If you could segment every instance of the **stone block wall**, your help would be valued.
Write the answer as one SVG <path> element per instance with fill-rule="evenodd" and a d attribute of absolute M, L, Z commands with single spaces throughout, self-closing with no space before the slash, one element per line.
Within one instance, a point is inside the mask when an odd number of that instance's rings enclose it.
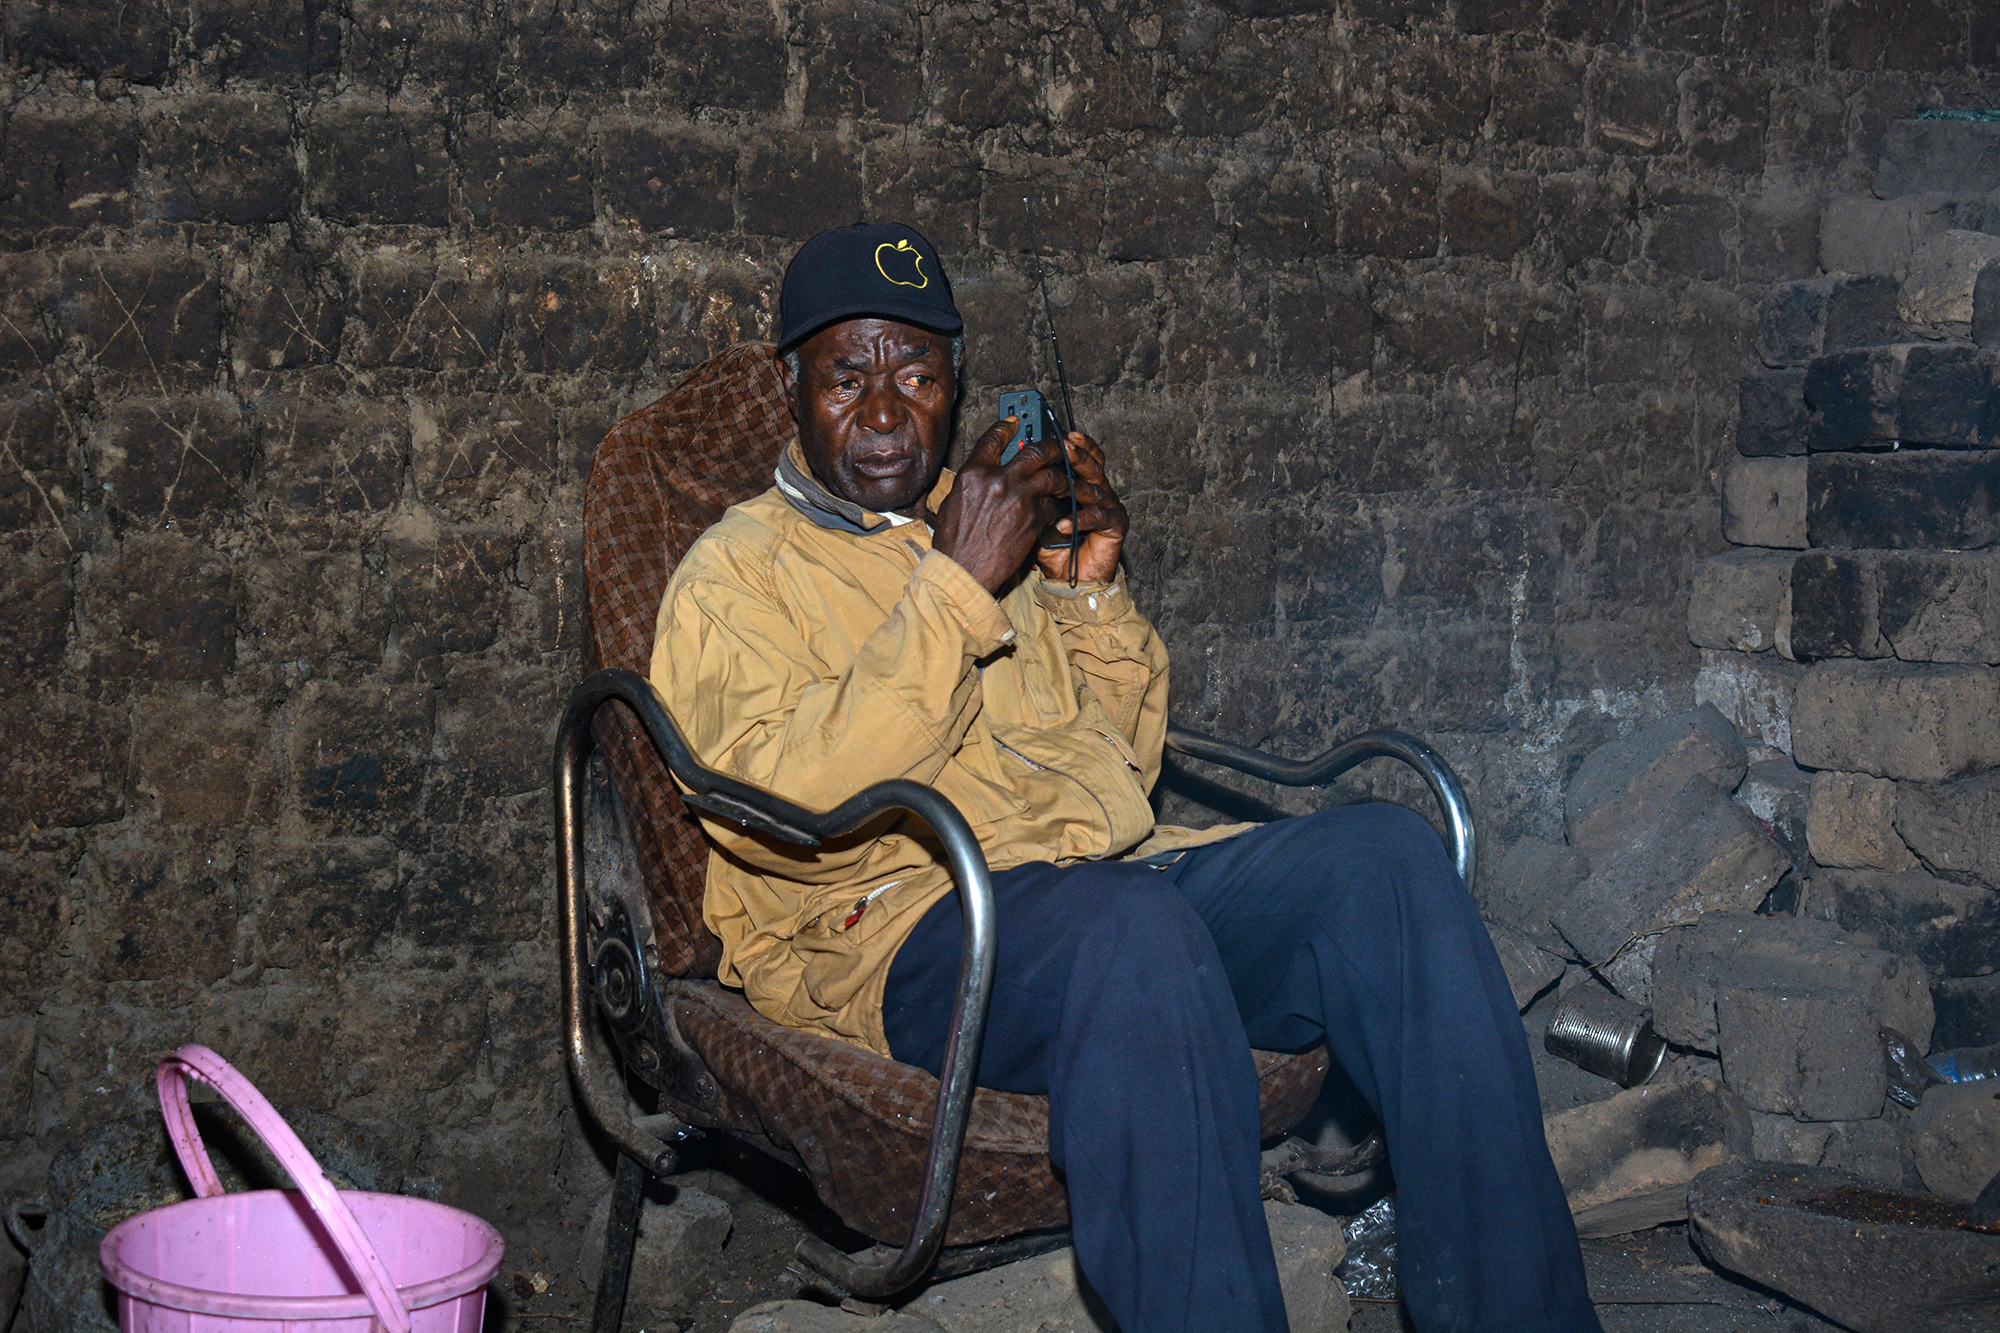
<path fill-rule="evenodd" d="M 1182 716 L 1223 733 L 1305 751 L 1368 724 L 1422 730 L 1467 774 L 1493 846 L 1561 829 L 1560 785 L 1585 751 L 1642 720 L 1690 704 L 1699 660 L 1682 618 L 1693 569 L 1723 544 L 1715 497 L 1738 437 L 1739 377 L 1768 287 L 1818 277 L 1822 204 L 1866 185 L 1890 124 L 1919 105 L 2000 103 L 1994 9 L 1975 0 L 1738 3 L 1151 0 L 1117 7 L 807 0 L 671 4 L 11 0 L 0 6 L 0 582 L 8 591 L 0 702 L 11 737 L 0 787 L 0 1190 L 33 1189 L 51 1150 L 83 1128 L 145 1106 L 151 1060 L 187 1038 L 220 1047 L 282 1102 L 333 1109 L 397 1140 L 459 1201 L 554 1255 L 603 1178 L 576 1127 L 557 1052 L 546 742 L 562 693 L 579 668 L 578 505 L 593 446 L 608 425 L 726 343 L 765 333 L 783 260 L 806 235 L 866 215 L 906 218 L 944 250 L 971 325 L 967 426 L 999 386 L 1049 381 L 1030 252 L 1044 253 L 1083 421 L 1103 438 L 1134 513 L 1133 584 L 1176 652 Z"/>

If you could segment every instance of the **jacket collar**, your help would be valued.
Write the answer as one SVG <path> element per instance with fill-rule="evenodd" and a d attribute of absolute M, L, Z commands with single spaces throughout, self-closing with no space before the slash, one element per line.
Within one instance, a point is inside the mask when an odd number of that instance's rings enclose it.
<path fill-rule="evenodd" d="M 832 494 L 813 475 L 804 458 L 801 446 L 795 438 L 781 454 L 774 476 L 776 487 L 792 507 L 819 527 L 859 535 L 869 535 L 893 524 L 890 518 Z M 950 491 L 953 473 L 947 468 L 942 473 L 929 498 L 934 505 Z"/>

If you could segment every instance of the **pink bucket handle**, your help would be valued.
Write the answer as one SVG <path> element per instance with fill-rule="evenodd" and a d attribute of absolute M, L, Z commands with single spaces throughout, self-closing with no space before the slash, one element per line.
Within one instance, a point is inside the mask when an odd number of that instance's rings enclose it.
<path fill-rule="evenodd" d="M 275 1155 L 326 1228 L 351 1272 L 356 1276 L 383 1327 L 391 1333 L 410 1333 L 411 1317 L 391 1277 L 357 1220 L 295 1133 L 254 1085 L 211 1048 L 190 1043 L 164 1059 L 158 1069 L 156 1081 L 164 1120 L 181 1164 L 199 1197 L 211 1197 L 225 1192 L 203 1145 L 189 1105 L 185 1080 L 191 1076 L 211 1086 L 235 1109 Z"/>

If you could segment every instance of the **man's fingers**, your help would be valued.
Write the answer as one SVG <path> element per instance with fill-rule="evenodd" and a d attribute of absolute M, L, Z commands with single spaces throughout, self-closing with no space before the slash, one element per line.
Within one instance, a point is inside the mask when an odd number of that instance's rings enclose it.
<path fill-rule="evenodd" d="M 1016 418 L 1010 416 L 1000 420 L 986 430 L 975 444 L 967 459 L 968 465 L 997 466 L 1006 445 L 1012 438 L 1018 426 Z"/>

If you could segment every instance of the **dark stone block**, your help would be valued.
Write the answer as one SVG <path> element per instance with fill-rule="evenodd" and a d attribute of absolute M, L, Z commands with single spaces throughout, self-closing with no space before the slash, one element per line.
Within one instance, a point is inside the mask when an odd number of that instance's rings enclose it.
<path fill-rule="evenodd" d="M 1701 1174 L 1689 1189 L 1690 1236 L 1699 1252 L 1717 1267 L 1741 1275 L 1851 1329 L 1874 1331 L 1949 1327 L 1968 1311 L 1992 1305 L 2000 1240 L 1960 1226 L 1966 1207 L 1933 1194 L 1884 1189 L 1863 1176 L 1829 1167 L 1740 1163 L 1716 1167 Z"/>
<path fill-rule="evenodd" d="M 70 252 L 60 269 L 61 295 L 57 311 L 58 327 L 80 353 L 98 368 L 128 374 L 156 388 L 174 380 L 208 380 L 219 354 L 220 310 L 218 282 L 207 266 L 175 247 Z"/>
<path fill-rule="evenodd" d="M 1747 283 L 1804 278 L 1817 272 L 1821 205 L 1815 197 L 1770 193 L 1745 197 L 1739 205 L 1739 278 Z"/>
<path fill-rule="evenodd" d="M 1661 48 L 1674 51 L 1688 51 L 1706 55 L 1733 54 L 1725 40 L 1730 5 L 1723 0 L 1691 0 L 1691 2 L 1649 10 L 1648 33 Z"/>
<path fill-rule="evenodd" d="M 149 120 L 146 139 L 153 170 L 161 177 L 158 209 L 162 221 L 217 221 L 240 225 L 282 221 L 289 214 L 301 182 L 292 151 L 289 107 L 279 96 L 198 96 L 178 98 Z"/>
<path fill-rule="evenodd" d="M 1538 46 L 1518 47 L 1509 45 L 1496 52 L 1496 70 L 1491 114 L 1499 141 L 1554 147 L 1575 147 L 1581 144 L 1583 129 L 1582 89 L 1583 81 L 1582 56 L 1569 51 Z"/>
<path fill-rule="evenodd" d="M 405 408 L 370 399 L 325 402 L 306 399 L 271 399 L 255 405 L 256 430 L 261 460 L 259 489 L 282 518 L 285 510 L 305 511 L 320 519 L 338 514 L 376 513 L 391 507 L 400 495 L 409 449 L 409 413 Z"/>
<path fill-rule="evenodd" d="M 1126 373 L 1143 380 L 1158 361 L 1157 324 L 1159 318 L 1151 277 L 1142 268 L 1093 269 L 1065 283 L 1049 275 L 1055 323 L 1064 347 L 1067 373 L 1073 384 L 1110 385 Z"/>
<path fill-rule="evenodd" d="M 1053 42 L 1050 65 L 1055 84 L 1070 88 L 1070 95 L 1054 116 L 1082 135 L 1165 129 L 1172 123 L 1166 104 L 1162 70 L 1150 52 L 1138 46 L 1124 10 L 1111 9 L 1090 26 L 1090 36 L 1083 40 Z"/>
<path fill-rule="evenodd" d="M 75 597 L 66 561 L 30 554 L 0 556 L 0 602 L 9 608 L 9 614 L 0 621 L 0 679 L 11 693 L 19 693 L 58 669 L 67 649 Z"/>
<path fill-rule="evenodd" d="M 1913 450 L 1884 454 L 1821 454 L 1811 457 L 1808 475 L 1808 527 L 1812 545 L 1886 549 L 1974 550 L 2000 541 L 2000 454 Z"/>
<path fill-rule="evenodd" d="M 1876 570 L 1873 562 L 1864 556 L 1846 552 L 1806 551 L 1794 561 L 1791 576 L 1792 624 L 1790 642 L 1794 660 L 1809 662 L 1831 657 L 1875 658 L 1890 655 L 1879 628 Z"/>
<path fill-rule="evenodd" d="M 234 859 L 229 845 L 176 838 L 164 845 L 115 844 L 89 858 L 85 874 L 93 882 L 88 895 L 94 927 L 95 959 L 103 978 L 117 981 L 155 981 L 184 978 L 198 983 L 218 981 L 233 971 L 240 913 Z"/>
<path fill-rule="evenodd" d="M 1399 366 L 1422 374 L 1462 373 L 1486 358 L 1487 314 L 1484 293 L 1461 282 L 1459 275 L 1438 272 L 1412 276 L 1400 290 L 1382 284 L 1375 289 L 1385 352 L 1391 353 Z"/>
<path fill-rule="evenodd" d="M 989 245 L 1002 253 L 1097 253 L 1106 185 L 1103 170 L 1076 158 L 996 157 L 988 159 L 984 183 L 984 214 Z"/>
<path fill-rule="evenodd" d="M 2000 176 L 2000 126 L 1980 120 L 1891 120 L 1882 135 L 1882 156 L 1873 182 L 1877 198 L 1899 198 L 1905 194 L 1984 194 Z M 1961 226 L 1976 226 L 1970 217 Z"/>
<path fill-rule="evenodd" d="M 1027 51 L 1039 51 L 1041 38 L 1023 16 L 1001 8 L 983 20 L 963 10 L 941 11 L 926 19 L 925 44 L 931 53 L 933 80 L 932 105 L 948 124 L 975 131 L 1036 122 L 1045 115 L 1039 62 L 1022 58 Z"/>
<path fill-rule="evenodd" d="M 1674 69 L 1658 63 L 1605 55 L 1593 64 L 1586 77 L 1585 96 L 1594 120 L 1593 139 L 1608 151 L 1652 154 L 1670 152 L 1676 145 L 1680 97 Z"/>
<path fill-rule="evenodd" d="M 390 107 L 354 99 L 329 103 L 317 110 L 310 124 L 308 138 L 309 202 L 314 211 L 336 222 L 351 224 L 380 223 L 443 226 L 447 224 L 451 166 L 444 123 L 428 110 Z"/>
<path fill-rule="evenodd" d="M 1907 348 L 1899 346 L 1837 352 L 1814 358 L 1808 367 L 1802 391 L 1812 412 L 1808 430 L 1808 448 L 1812 451 L 1840 451 L 1896 440 L 1896 399 L 1900 389 Z"/>
<path fill-rule="evenodd" d="M 171 533 L 133 534 L 85 564 L 82 587 L 83 619 L 92 676 L 104 679 L 160 681 L 221 681 L 229 675 L 235 659 L 236 611 L 233 574 L 224 556 Z"/>
<path fill-rule="evenodd" d="M 1725 235 L 1736 228 L 1736 208 L 1731 200 L 1717 198 L 1692 202 L 1663 204 L 1654 209 L 1645 253 L 1667 273 L 1705 281 L 1721 280 L 1729 271 L 1731 255 Z"/>
<path fill-rule="evenodd" d="M 409 880 L 398 933 L 423 946 L 494 945 L 535 939 L 542 927 L 544 894 L 520 892 L 517 886 L 537 880 L 550 855 L 548 831 L 539 822 L 531 826 L 509 823 L 483 826 L 432 826 L 416 872 Z M 468 1045 L 476 1050 L 480 1037 L 477 1030 L 467 1033 Z"/>
<path fill-rule="evenodd" d="M 1798 64 L 1810 64 L 1814 59 L 1816 43 L 1821 27 L 1818 22 L 1802 22 L 1792 0 L 1741 0 L 1737 12 L 1736 43 L 1738 54 Z"/>
<path fill-rule="evenodd" d="M 1187 384 L 1246 375 L 1261 367 L 1269 368 L 1270 351 L 1268 322 L 1252 306 L 1252 297 L 1244 291 L 1242 274 L 1223 274 L 1205 283 L 1191 270 L 1169 284 L 1162 301 L 1170 313 L 1162 335 L 1162 372 L 1169 383 Z"/>
<path fill-rule="evenodd" d="M 1302 57 L 1291 34 L 1267 25 L 1231 24 L 1204 31 L 1204 41 L 1182 41 L 1179 52 L 1187 68 L 1199 71 L 1200 76 L 1176 81 L 1176 116 L 1183 132 L 1196 136 L 1234 139 L 1250 133 L 1275 118 L 1279 109 L 1273 94 L 1276 83 L 1288 70 L 1298 70 Z"/>
<path fill-rule="evenodd" d="M 1374 357 L 1374 317 L 1365 285 L 1345 273 L 1325 274 L 1308 269 L 1296 274 L 1283 271 L 1273 277 L 1271 299 L 1281 370 L 1288 375 L 1320 376 L 1361 371 L 1369 367 Z"/>
<path fill-rule="evenodd" d="M 1745 71 L 1734 64 L 1700 64 L 1689 69 L 1681 80 L 1686 123 L 1684 131 L 1686 151 L 1696 160 L 1725 171 L 1755 176 L 1763 172 L 1769 122 L 1770 76 L 1761 70 Z M 1686 13 L 1719 18 L 1725 5 L 1715 0 L 1708 4 L 1688 7 Z"/>
<path fill-rule="evenodd" d="M 1394 259 L 1414 259 L 1434 255 L 1438 246 L 1437 169 L 1422 159 L 1391 156 L 1364 150 L 1350 154 L 1342 167 L 1338 213 L 1340 242 L 1342 249 Z"/>
<path fill-rule="evenodd" d="M 736 180 L 736 151 L 728 140 L 707 130 L 652 121 L 612 121 L 600 128 L 600 169 L 608 210 L 615 219 L 632 222 L 646 231 L 668 230 L 681 235 L 727 232 L 734 228 L 733 188 Z"/>
<path fill-rule="evenodd" d="M 1828 61 L 1835 70 L 1863 70 L 1932 71 L 1962 67 L 1966 58 L 1963 46 L 1964 23 L 1943 0 L 1879 0 L 1875 3 L 1833 6 L 1828 19 Z"/>
<path fill-rule="evenodd" d="M 415 820 L 432 744 L 434 692 L 423 685 L 313 680 L 299 692 L 290 763 L 299 813 L 313 829 L 342 835 L 375 834 L 408 825 Z"/>
<path fill-rule="evenodd" d="M 42 830 L 81 827 L 117 820 L 125 811 L 130 731 L 126 708 L 99 704 L 71 695 L 22 691 L 0 696 L 0 723 L 9 739 L 8 781 L 0 784 L 0 830 L 7 831 L 10 850 L 18 850 L 18 840 L 31 825 Z"/>
<path fill-rule="evenodd" d="M 272 967 L 307 968 L 366 950 L 388 931 L 403 907 L 404 887 L 397 847 L 383 839 L 336 839 L 308 847 L 271 847 L 254 855 L 250 877 L 250 914 L 255 921 L 261 962 Z"/>
<path fill-rule="evenodd" d="M 595 219 L 584 123 L 575 117 L 559 116 L 541 121 L 479 117 L 469 121 L 462 132 L 463 197 L 474 228 L 494 226 L 559 230 L 586 227 Z"/>
<path fill-rule="evenodd" d="M 592 369 L 628 372 L 638 368 L 648 353 L 648 323 L 642 271 L 633 263 L 592 264 L 583 260 L 557 260 L 524 263 L 510 271 L 506 285 L 512 313 L 508 323 L 527 369 L 534 371 L 570 371 Z"/>
<path fill-rule="evenodd" d="M 504 321 L 505 299 L 498 265 L 489 259 L 469 259 L 456 255 L 389 254 L 369 257 L 358 274 L 352 356 L 361 365 L 396 365 L 439 370 L 479 367 L 491 362 L 498 348 Z"/>
<path fill-rule="evenodd" d="M 2000 895 L 1982 886 L 1955 884 L 1915 871 L 1893 874 L 1874 871 L 1821 869 L 1813 878 L 1807 899 L 1807 911 L 1861 937 L 1861 942 L 1920 961 L 1932 977 L 1984 977 L 2000 969 Z"/>
<path fill-rule="evenodd" d="M 865 217 L 899 219 L 918 230 L 946 255 L 974 250 L 978 244 L 981 165 L 969 148 L 948 142 L 923 142 L 898 134 L 870 143 L 864 153 Z"/>
<path fill-rule="evenodd" d="M 1398 118 L 1417 142 L 1467 141 L 1477 136 L 1484 126 L 1492 98 L 1491 56 L 1483 44 L 1412 42 L 1399 44 L 1387 78 Z"/>
<path fill-rule="evenodd" d="M 134 177 L 140 153 L 139 128 L 125 107 L 53 100 L 24 102 L 8 117 L 4 145 L 0 147 L 0 228 L 32 234 L 68 235 L 95 223 L 121 225 L 132 218 Z"/>
<path fill-rule="evenodd" d="M 266 662 L 308 661 L 344 674 L 371 671 L 383 662 L 393 608 L 382 555 L 372 550 L 367 555 L 349 545 L 354 536 L 343 533 L 336 514 L 272 507 L 273 523 L 292 534 L 301 551 L 288 550 L 246 565 L 243 571 L 243 616 L 240 634 Z"/>
<path fill-rule="evenodd" d="M 807 0 L 799 13 L 805 50 L 805 115 L 816 118 L 859 117 L 895 123 L 909 123 L 922 112 L 921 22 L 915 10 L 883 0 Z"/>
<path fill-rule="evenodd" d="M 962 266 L 952 275 L 955 301 L 965 320 L 966 377 L 991 386 L 1026 384 L 1037 378 L 1037 359 L 1029 351 L 1039 340 L 1028 324 L 1028 312 L 1040 304 L 1037 286 L 1014 269 L 996 264 L 993 268 Z"/>
<path fill-rule="evenodd" d="M 113 78 L 141 84 L 159 83 L 170 73 L 176 17 L 166 0 L 29 0 L 11 9 L 7 24 L 13 61 L 30 69 L 61 68 L 91 78 Z"/>
<path fill-rule="evenodd" d="M 1915 344 L 1909 348 L 1896 403 L 1897 434 L 1903 443 L 1960 446 L 1979 444 L 2000 445 L 2000 439 L 1985 435 L 1988 405 L 2000 364 L 2000 355 L 1964 345 Z"/>
<path fill-rule="evenodd" d="M 278 818 L 277 783 L 272 743 L 277 733 L 272 716 L 256 697 L 222 696 L 199 688 L 157 690 L 134 700 L 136 787 L 158 824 L 225 827 L 247 822 L 268 823 Z"/>
<path fill-rule="evenodd" d="M 93 434 L 90 445 L 93 475 L 101 483 L 103 500 L 119 525 L 169 529 L 213 526 L 213 519 L 235 508 L 252 470 L 255 450 L 236 401 L 218 396 L 175 398 L 134 398 L 119 403 Z"/>
<path fill-rule="evenodd" d="M 1739 385 L 1738 452 L 1747 457 L 1791 456 L 1806 453 L 1810 412 L 1804 397 L 1805 369 L 1754 372 L 1744 376 Z"/>
<path fill-rule="evenodd" d="M 1776 367 L 1804 366 L 1820 354 L 1897 342 L 1903 337 L 1903 327 L 1897 314 L 1898 281 L 1887 275 L 1828 277 L 1782 284 L 1771 289 L 1760 306 L 1757 351 L 1764 364 Z"/>
<path fill-rule="evenodd" d="M 234 372 L 240 376 L 254 370 L 276 370 L 331 363 L 338 354 L 347 312 L 343 277 L 328 257 L 284 243 L 271 244 L 232 273 L 233 340 L 232 357 Z"/>
<path fill-rule="evenodd" d="M 36 393 L 0 407 L 0 442 L 11 454 L 8 468 L 0 473 L 0 533 L 32 539 L 65 530 L 77 500 L 67 492 L 74 488 L 73 426 L 52 397 Z"/>
<path fill-rule="evenodd" d="M 494 93 L 502 52 L 508 38 L 507 20 L 514 15 L 495 6 L 469 5 L 415 7 L 392 0 L 349 0 L 345 69 L 359 82 L 394 91 L 410 80 L 435 87 L 455 100 Z M 536 41 L 537 34 L 523 33 L 522 41 Z"/>
<path fill-rule="evenodd" d="M 1402 29 L 1427 20 L 1441 20 L 1446 17 L 1447 7 L 1443 0 L 1348 0 L 1343 7 L 1349 16 L 1359 21 Z"/>
<path fill-rule="evenodd" d="M 453 668 L 439 695 L 436 713 L 436 773 L 427 791 L 425 817 L 434 822 L 478 824 L 490 817 L 485 803 L 538 793 L 546 782 L 546 719 L 559 705 L 566 686 L 539 663 L 466 662 Z"/>
<path fill-rule="evenodd" d="M 797 132 L 749 140 L 745 149 L 739 178 L 745 231 L 803 242 L 818 232 L 862 220 L 859 147 L 826 133 Z"/>
<path fill-rule="evenodd" d="M 1989 1046 L 2000 1043 L 2000 975 L 1964 978 L 1940 977 L 1932 983 L 1932 995 L 1936 1018 L 1931 1045 L 1936 1050 Z"/>
<path fill-rule="evenodd" d="M 1543 227 L 1564 267 L 1574 267 L 1595 259 L 1621 265 L 1638 252 L 1637 200 L 1633 181 L 1628 177 L 1613 175 L 1608 181 L 1593 174 L 1546 175 L 1540 182 L 1543 201 Z"/>
<path fill-rule="evenodd" d="M 503 81 L 527 85 L 537 90 L 587 88 L 601 92 L 641 86 L 646 82 L 650 60 L 660 53 L 660 29 L 667 17 L 658 7 L 584 4 L 569 0 L 527 0 L 507 14 L 508 26 L 523 35 L 520 41 L 508 46 L 502 64 Z M 718 7 L 704 6 L 701 16 L 712 17 Z"/>
<path fill-rule="evenodd" d="M 687 110 L 712 107 L 738 111 L 777 111 L 783 104 L 788 60 L 782 19 L 763 0 L 712 0 L 699 6 L 673 6 L 667 13 L 654 46 L 655 86 L 676 91 Z"/>
<path fill-rule="evenodd" d="M 1463 0 L 1453 11 L 1460 30 L 1473 35 L 1492 35 L 1536 30 L 1542 7 L 1538 0 Z"/>
<path fill-rule="evenodd" d="M 2000 350 L 2000 263 L 1982 268 L 1975 281 L 1971 338 L 1981 349 Z"/>
<path fill-rule="evenodd" d="M 1211 247 L 1216 236 L 1215 203 L 1207 186 L 1214 165 L 1206 159 L 1167 152 L 1134 161 L 1126 172 L 1114 177 L 1107 190 L 1104 244 L 1108 257 L 1115 262 L 1145 261 L 1202 254 Z"/>
<path fill-rule="evenodd" d="M 191 59 L 213 78 L 239 77 L 286 83 L 333 74 L 338 66 L 340 43 L 339 9 L 334 5 L 300 0 L 196 0 L 192 7 Z"/>
<path fill-rule="evenodd" d="M 1318 633 L 1361 633 L 1370 628 L 1382 601 L 1383 539 L 1372 520 L 1343 512 L 1317 511 L 1306 513 L 1281 512 L 1275 519 L 1276 601 L 1289 625 L 1311 624 Z M 1288 434 L 1295 449 L 1301 444 L 1296 422 L 1290 422 Z"/>
<path fill-rule="evenodd" d="M 1229 201 L 1237 248 L 1246 255 L 1274 259 L 1310 259 L 1325 253 L 1333 246 L 1332 212 L 1324 178 L 1318 168 L 1308 163 L 1257 171 Z M 1110 204 L 1114 219 L 1130 205 L 1122 190 L 1114 185 Z"/>
<path fill-rule="evenodd" d="M 413 536 L 392 537 L 387 545 L 387 565 L 391 588 L 391 613 L 402 653 L 413 660 L 448 652 L 476 652 L 491 646 L 499 636 L 501 614 L 510 595 L 508 573 L 515 564 L 517 541 L 511 534 L 473 529 L 441 528 L 427 540 Z"/>
<path fill-rule="evenodd" d="M 1540 197 L 1534 177 L 1523 174 L 1497 177 L 1488 171 L 1448 180 L 1441 193 L 1441 211 L 1445 241 L 1450 254 L 1485 256 L 1505 262 L 1534 241 L 1540 212 Z"/>
<path fill-rule="evenodd" d="M 438 510 L 460 519 L 472 519 L 495 509 L 515 511 L 544 502 L 555 479 L 558 437 L 554 412 L 539 398 L 516 397 L 498 398 L 478 397 L 412 405 L 411 471 L 417 496 Z"/>
<path fill-rule="evenodd" d="M 656 363 L 667 369 L 691 368 L 735 342 L 772 337 L 776 327 L 777 271 L 746 260 L 724 256 L 697 257 L 684 247 L 672 263 L 660 265 L 651 273 L 657 342 Z M 961 311 L 968 316 L 968 332 L 975 332 L 962 283 L 954 276 L 954 290 Z"/>
<path fill-rule="evenodd" d="M 1568 291 L 1560 287 L 1505 283 L 1490 288 L 1487 354 L 1489 361 L 1512 366 L 1519 377 L 1529 379 L 1560 375 L 1575 366 L 1581 346 L 1576 304 Z"/>

